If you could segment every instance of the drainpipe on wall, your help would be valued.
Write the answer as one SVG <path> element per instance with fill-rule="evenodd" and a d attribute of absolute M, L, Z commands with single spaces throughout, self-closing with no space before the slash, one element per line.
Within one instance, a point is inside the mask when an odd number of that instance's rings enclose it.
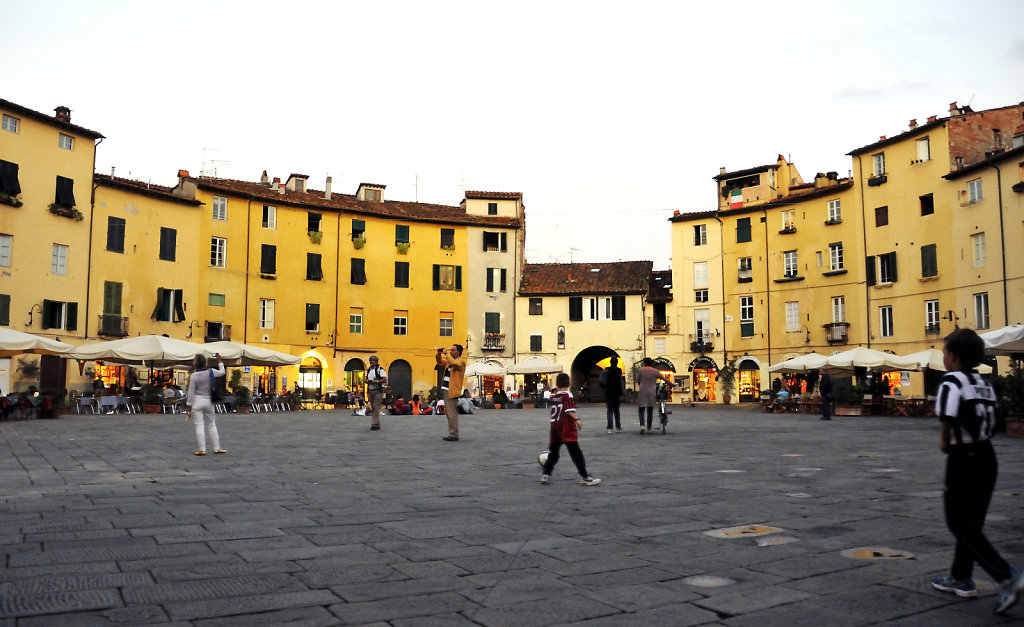
<path fill-rule="evenodd" d="M 95 216 L 95 204 L 96 190 L 99 186 L 95 179 L 96 167 L 96 150 L 105 138 L 100 137 L 94 146 L 93 165 L 93 179 L 91 187 L 90 206 L 90 217 L 88 233 L 87 256 L 87 266 L 86 291 L 84 307 L 85 315 L 83 339 L 89 339 L 89 315 L 90 311 L 89 306 L 90 301 L 92 268 L 93 233 Z"/>
<path fill-rule="evenodd" d="M 243 334 L 242 343 L 247 343 L 248 321 L 248 298 L 250 278 L 249 273 L 250 244 L 251 224 L 251 209 L 254 198 L 250 195 L 248 200 L 247 209 L 247 220 L 246 243 L 245 249 L 246 253 L 245 284 L 243 300 L 244 304 L 243 311 Z"/>
<path fill-rule="evenodd" d="M 858 154 L 857 156 L 859 177 L 858 184 L 860 192 L 862 221 L 862 236 L 863 254 L 866 261 L 867 253 L 866 229 L 867 221 L 864 195 L 862 157 Z M 865 326 L 866 334 L 865 338 L 868 349 L 871 347 L 871 306 L 870 287 L 865 279 Z"/>
<path fill-rule="evenodd" d="M 1005 233 L 1001 176 L 1001 171 L 995 164 L 989 164 L 997 173 L 997 184 L 998 204 L 1000 228 L 1000 240 L 1002 271 L 1002 281 L 1003 300 L 1004 316 L 1003 325 L 1009 325 L 1007 278 L 1006 261 Z"/>
<path fill-rule="evenodd" d="M 769 366 L 772 362 L 771 353 L 771 308 L 770 304 L 771 300 L 771 290 L 769 284 L 770 276 L 768 270 L 769 253 L 768 238 L 768 225 L 767 210 L 761 209 L 764 228 L 765 239 L 764 237 L 765 247 L 765 288 L 764 290 L 766 302 L 766 323 L 768 331 L 767 336 L 767 356 Z"/>
<path fill-rule="evenodd" d="M 725 275 L 724 252 L 724 223 L 716 214 L 715 219 L 719 224 L 720 246 L 721 284 L 723 288 L 722 299 L 722 328 L 723 338 L 722 342 L 723 356 L 722 365 L 725 365 L 727 356 L 726 339 L 728 337 L 726 331 L 726 297 L 724 287 Z"/>
<path fill-rule="evenodd" d="M 338 349 L 337 344 L 340 304 L 339 306 L 340 262 L 340 249 L 341 233 L 342 211 L 340 208 L 337 214 L 337 237 L 336 246 L 335 277 L 334 285 L 335 289 L 334 307 L 335 311 L 335 327 L 333 345 L 333 357 L 337 358 Z"/>

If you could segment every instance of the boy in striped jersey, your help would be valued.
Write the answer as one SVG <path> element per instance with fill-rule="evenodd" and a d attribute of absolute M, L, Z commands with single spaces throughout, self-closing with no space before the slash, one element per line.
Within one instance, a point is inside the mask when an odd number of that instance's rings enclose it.
<path fill-rule="evenodd" d="M 977 592 L 972 576 L 973 567 L 976 561 L 1001 587 L 994 612 L 1001 614 L 1015 604 L 1024 589 L 1024 571 L 1008 565 L 986 538 L 982 530 L 996 481 L 998 468 L 995 452 L 990 440 L 995 426 L 996 395 L 992 387 L 974 370 L 984 357 L 984 341 L 971 329 L 958 329 L 946 337 L 943 349 L 944 362 L 947 372 L 940 385 L 936 403 L 936 412 L 941 422 L 939 443 L 941 451 L 947 454 L 944 506 L 947 523 L 956 540 L 953 564 L 949 576 L 935 577 L 931 583 L 934 588 L 966 598 L 977 597 Z"/>

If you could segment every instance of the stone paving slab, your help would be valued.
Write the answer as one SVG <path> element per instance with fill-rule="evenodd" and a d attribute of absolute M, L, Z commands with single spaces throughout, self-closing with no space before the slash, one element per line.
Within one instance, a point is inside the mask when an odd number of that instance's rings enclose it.
<path fill-rule="evenodd" d="M 193 457 L 193 429 L 164 415 L 70 416 L 58 420 L 0 423 L 0 625 L 190 624 L 195 625 L 607 625 L 992 625 L 1024 620 L 1024 603 L 1004 619 L 990 614 L 996 587 L 977 571 L 980 600 L 964 601 L 931 590 L 927 579 L 948 569 L 953 543 L 943 520 L 941 497 L 944 458 L 937 450 L 935 420 L 880 417 L 838 417 L 829 424 L 801 414 L 770 416 L 742 407 L 675 408 L 668 435 L 639 436 L 627 419 L 625 433 L 605 435 L 603 406 L 581 405 L 582 445 L 590 471 L 604 480 L 600 487 L 579 486 L 569 456 L 563 455 L 549 486 L 540 486 L 536 456 L 546 445 L 547 415 L 541 410 L 488 410 L 462 418 L 462 441 L 442 442 L 445 426 L 439 417 L 383 417 L 383 430 L 370 433 L 368 419 L 337 410 L 217 416 L 227 455 Z M 1011 563 L 1024 564 L 1024 441 L 999 438 L 1000 475 L 986 530 Z M 841 552 L 868 546 L 911 555 L 912 559 L 854 560 Z M 779 528 L 766 536 L 714 538 L 704 532 L 755 525 Z"/>

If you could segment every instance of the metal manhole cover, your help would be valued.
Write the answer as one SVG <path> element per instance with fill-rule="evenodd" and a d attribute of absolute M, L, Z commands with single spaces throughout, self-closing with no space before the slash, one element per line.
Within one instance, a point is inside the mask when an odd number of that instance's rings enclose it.
<path fill-rule="evenodd" d="M 915 557 L 911 553 L 886 547 L 859 547 L 845 550 L 841 552 L 842 556 L 853 559 L 912 559 Z"/>
<path fill-rule="evenodd" d="M 758 524 L 751 524 L 739 526 L 705 531 L 704 534 L 714 537 L 723 539 L 743 537 L 754 537 L 772 534 L 784 531 L 780 528 Z"/>

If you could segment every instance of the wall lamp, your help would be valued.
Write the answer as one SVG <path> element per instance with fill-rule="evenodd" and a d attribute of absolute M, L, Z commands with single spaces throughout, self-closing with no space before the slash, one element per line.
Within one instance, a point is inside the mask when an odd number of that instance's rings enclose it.
<path fill-rule="evenodd" d="M 810 331 L 806 325 L 802 325 L 802 330 L 806 331 L 805 343 L 809 343 L 810 341 Z"/>
<path fill-rule="evenodd" d="M 200 324 L 198 320 L 193 320 L 189 325 L 188 329 L 188 333 L 185 338 L 191 338 L 193 334 L 192 330 L 194 326 L 198 326 Z"/>
<path fill-rule="evenodd" d="M 40 304 L 36 303 L 31 306 L 27 316 L 29 316 L 28 320 L 25 324 L 25 326 L 31 326 L 33 323 L 33 312 L 38 308 L 39 312 L 42 313 L 42 309 Z"/>

